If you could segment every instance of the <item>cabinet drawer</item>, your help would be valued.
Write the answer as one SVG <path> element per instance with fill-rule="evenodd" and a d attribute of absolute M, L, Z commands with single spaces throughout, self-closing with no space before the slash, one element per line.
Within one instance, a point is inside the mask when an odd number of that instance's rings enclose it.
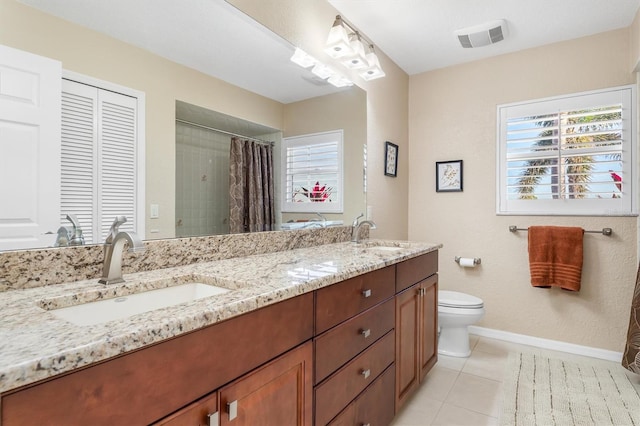
<path fill-rule="evenodd" d="M 395 365 L 392 365 L 378 378 L 341 413 L 328 425 L 333 426 L 357 426 L 368 425 L 385 426 L 392 423 L 394 416 L 394 397 Z"/>
<path fill-rule="evenodd" d="M 438 269 L 438 250 L 407 260 L 396 265 L 396 292 L 399 292 L 424 279 L 436 273 Z"/>
<path fill-rule="evenodd" d="M 390 299 L 360 314 L 315 338 L 315 384 L 319 383 L 341 366 L 388 332 L 394 328 L 395 307 L 394 299 Z"/>
<path fill-rule="evenodd" d="M 395 337 L 392 330 L 354 359 L 315 388 L 315 426 L 325 425 L 341 411 L 377 377 L 390 365 L 394 362 L 394 347 Z"/>
<path fill-rule="evenodd" d="M 316 295 L 316 334 L 319 334 L 357 314 L 379 303 L 392 296 L 395 292 L 394 282 L 395 278 L 395 267 L 391 266 L 355 277 L 333 285 L 317 290 Z"/>

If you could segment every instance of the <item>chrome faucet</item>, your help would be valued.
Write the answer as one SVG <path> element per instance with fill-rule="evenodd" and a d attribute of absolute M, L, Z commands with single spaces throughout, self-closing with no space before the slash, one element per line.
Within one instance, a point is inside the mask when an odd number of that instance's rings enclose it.
<path fill-rule="evenodd" d="M 125 241 L 129 243 L 129 252 L 139 252 L 144 251 L 145 247 L 142 241 L 136 233 L 132 231 L 119 231 L 119 227 L 128 220 L 123 216 L 117 216 L 112 225 L 104 245 L 104 256 L 103 273 L 99 283 L 106 284 L 114 284 L 124 282 L 122 275 L 122 257 Z"/>
<path fill-rule="evenodd" d="M 352 242 L 358 243 L 361 241 L 359 240 L 360 228 L 364 225 L 368 225 L 370 230 L 371 229 L 376 229 L 376 226 L 374 222 L 369 220 L 364 220 L 364 221 L 357 223 L 352 229 Z M 356 222 L 355 220 L 354 223 Z"/>
<path fill-rule="evenodd" d="M 352 227 L 354 227 L 358 226 L 359 220 L 361 218 L 364 216 L 364 213 L 361 213 L 360 215 L 356 217 L 352 223 Z"/>

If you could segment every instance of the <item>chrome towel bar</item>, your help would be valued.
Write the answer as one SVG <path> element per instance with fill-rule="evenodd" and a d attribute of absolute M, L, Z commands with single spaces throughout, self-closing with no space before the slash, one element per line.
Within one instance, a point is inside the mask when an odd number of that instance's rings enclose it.
<path fill-rule="evenodd" d="M 599 231 L 591 230 L 586 230 L 583 232 L 588 233 L 595 233 L 602 234 L 606 236 L 611 236 L 613 233 L 612 228 L 603 228 L 603 229 Z M 509 225 L 509 231 L 513 233 L 513 232 L 522 231 L 528 231 L 528 229 L 524 228 L 519 228 L 515 225 L 511 225 L 510 227 Z"/>

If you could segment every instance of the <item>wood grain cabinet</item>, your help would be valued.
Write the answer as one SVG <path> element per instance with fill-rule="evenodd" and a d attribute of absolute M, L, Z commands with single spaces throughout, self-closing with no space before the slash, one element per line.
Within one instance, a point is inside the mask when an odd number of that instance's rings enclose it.
<path fill-rule="evenodd" d="M 277 385 L 291 388 L 293 375 L 303 384 L 297 391 L 305 391 L 304 404 L 295 406 L 295 410 L 304 409 L 303 423 L 292 423 L 310 425 L 310 409 L 312 364 L 310 343 L 313 333 L 313 293 L 308 293 L 124 355 L 50 380 L 2 395 L 0 424 L 4 426 L 25 425 L 144 425 L 153 423 L 198 401 L 202 402 L 202 407 L 192 406 L 198 421 L 203 421 L 198 413 L 201 407 L 205 416 L 215 407 L 206 396 L 253 371 L 255 376 L 248 376 L 242 386 L 251 388 L 249 377 L 274 377 L 275 382 L 271 382 L 257 393 L 268 398 L 277 398 L 287 392 Z M 288 357 L 274 363 L 273 369 L 282 368 L 280 377 L 272 371 L 254 370 L 308 341 L 310 345 L 303 351 L 307 358 L 303 366 L 297 357 L 290 366 Z M 281 426 L 277 421 L 270 423 L 265 419 L 257 424 Z M 243 397 L 250 405 L 256 402 L 237 394 L 239 402 Z"/>
<path fill-rule="evenodd" d="M 373 424 L 388 425 L 393 417 L 393 380 L 395 376 L 395 336 L 394 332 L 395 318 L 394 305 L 395 285 L 395 266 L 390 266 L 316 291 L 316 336 L 314 340 L 315 360 L 314 417 L 316 426 L 326 425 L 330 423 L 359 426 L 366 423 L 359 420 L 365 414 L 380 414 Z M 391 385 L 388 389 L 379 389 L 385 384 Z"/>
<path fill-rule="evenodd" d="M 312 343 L 308 342 L 288 352 L 264 366 L 238 379 L 221 389 L 206 396 L 162 420 L 155 422 L 154 426 L 187 426 L 263 425 L 279 426 L 283 425 L 302 426 L 312 424 Z"/>
<path fill-rule="evenodd" d="M 396 285 L 400 291 L 396 297 L 396 412 L 398 412 L 424 379 L 426 375 L 437 361 L 437 270 L 437 251 L 397 264 L 397 276 Z M 412 280 L 419 280 L 412 284 Z"/>

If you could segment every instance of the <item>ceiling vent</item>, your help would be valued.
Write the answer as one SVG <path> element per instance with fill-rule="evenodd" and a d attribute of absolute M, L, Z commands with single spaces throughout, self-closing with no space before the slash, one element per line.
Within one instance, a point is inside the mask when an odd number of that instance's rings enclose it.
<path fill-rule="evenodd" d="M 463 48 L 474 48 L 494 44 L 505 39 L 508 33 L 507 24 L 505 20 L 497 20 L 478 25 L 457 30 L 454 32 Z"/>

